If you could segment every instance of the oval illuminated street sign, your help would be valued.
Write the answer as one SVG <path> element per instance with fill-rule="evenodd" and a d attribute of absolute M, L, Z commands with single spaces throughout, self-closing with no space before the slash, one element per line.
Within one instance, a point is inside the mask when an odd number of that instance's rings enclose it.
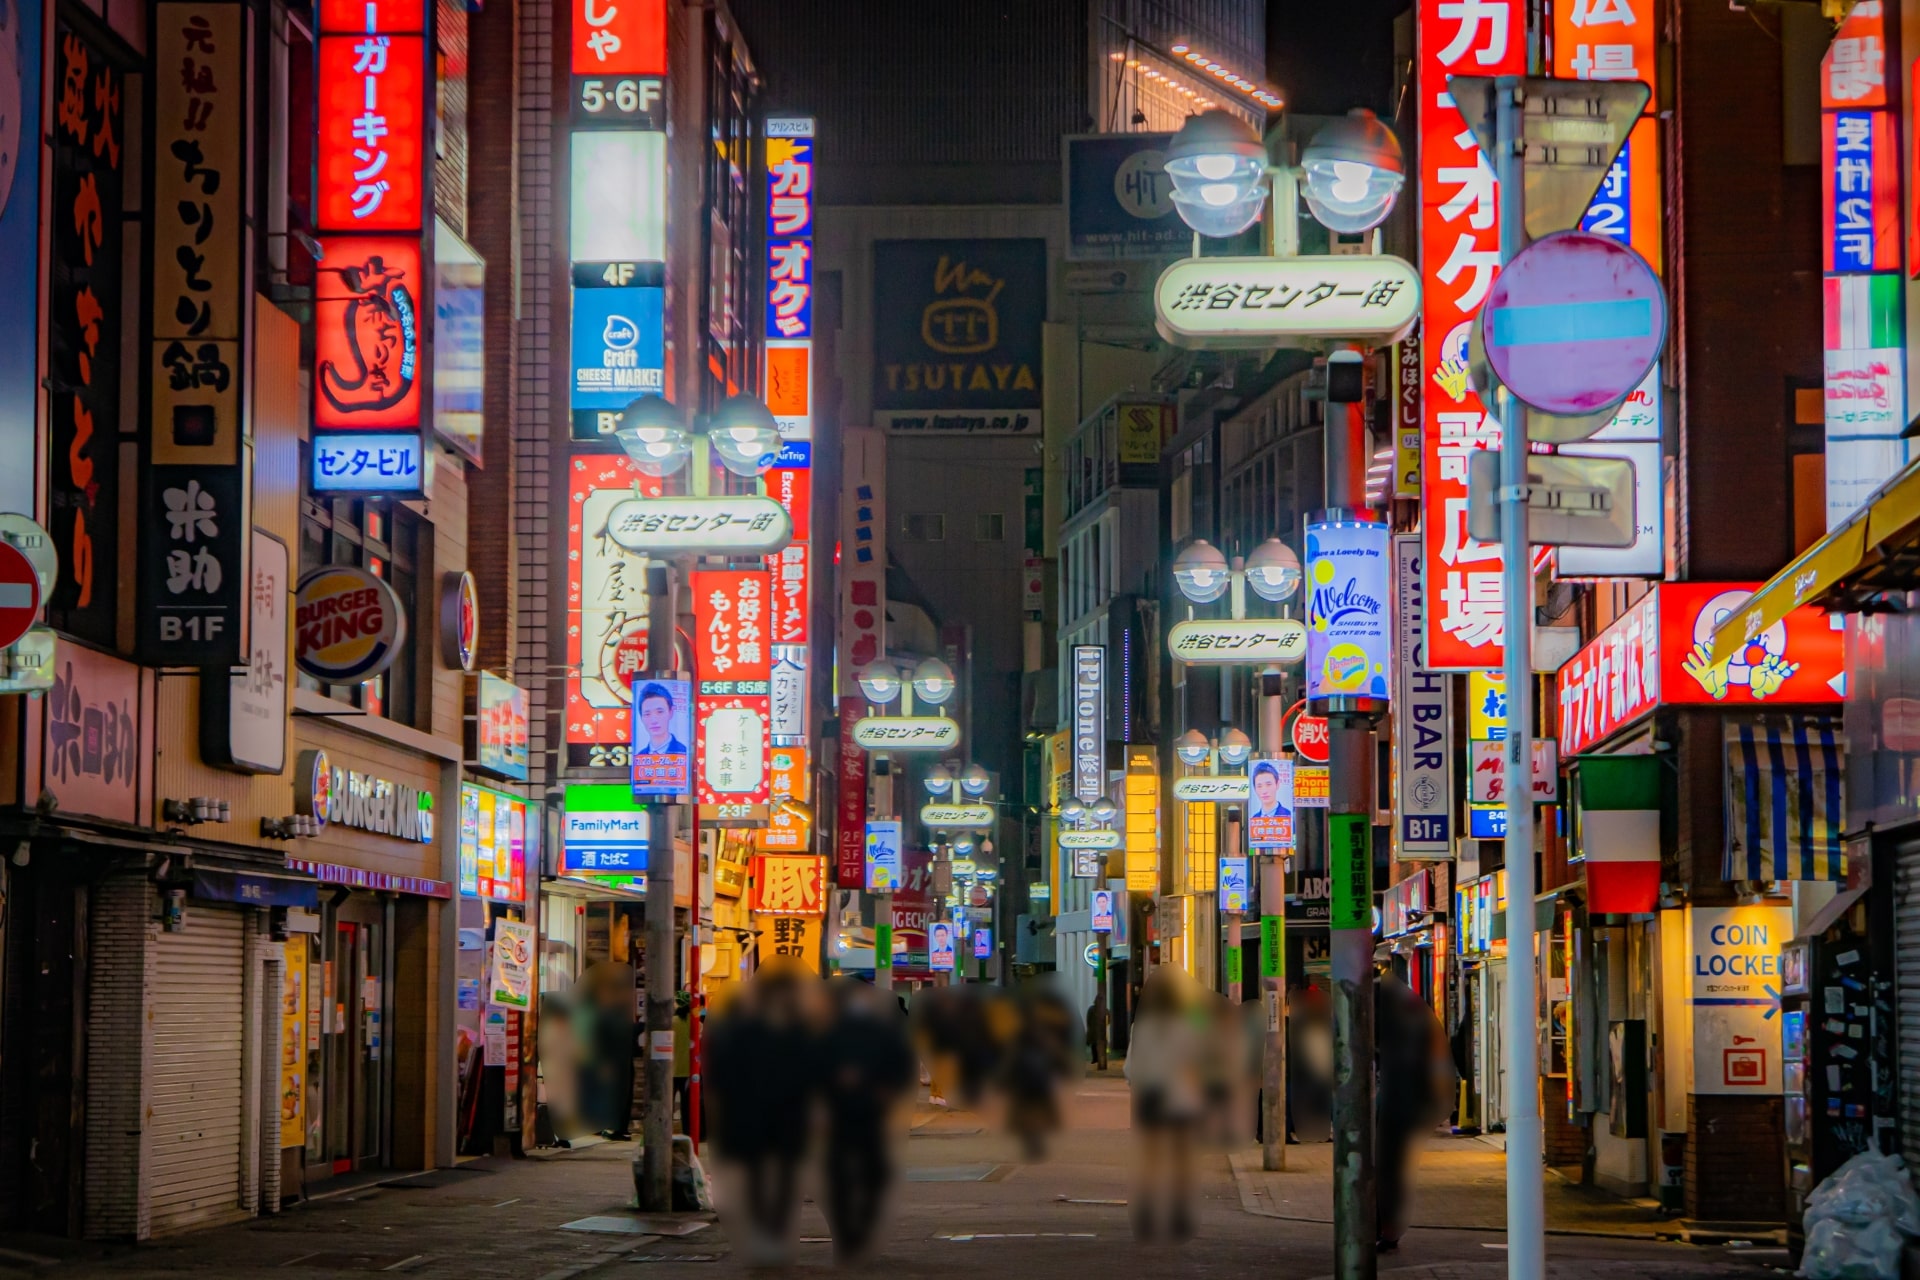
<path fill-rule="evenodd" d="M 959 745 L 960 731 L 958 722 L 944 717 L 867 717 L 855 723 L 853 731 L 854 743 L 865 750 L 903 752 L 951 750 Z"/>
<path fill-rule="evenodd" d="M 764 554 L 782 549 L 791 541 L 792 525 L 788 513 L 776 500 L 758 495 L 726 495 L 710 497 L 684 496 L 634 498 L 616 504 L 608 515 L 607 534 L 616 544 L 628 550 L 662 554 Z"/>
<path fill-rule="evenodd" d="M 1295 619 L 1186 620 L 1172 627 L 1167 638 L 1170 655 L 1182 661 L 1200 665 L 1281 664 L 1291 665 L 1304 660 L 1307 638 L 1304 624 Z"/>
<path fill-rule="evenodd" d="M 1196 802 L 1228 802 L 1245 801 L 1250 798 L 1250 783 L 1245 775 L 1223 776 L 1203 776 L 1176 779 L 1173 786 L 1173 795 L 1176 800 Z"/>
<path fill-rule="evenodd" d="M 1156 329 L 1169 343 L 1188 348 L 1260 349 L 1284 346 L 1321 347 L 1332 341 L 1358 341 L 1386 346 L 1408 332 L 1419 314 L 1420 287 L 1417 269 L 1404 260 L 1387 255 L 1317 256 L 1286 258 L 1195 257 L 1177 261 L 1163 272 L 1155 286 Z"/>
<path fill-rule="evenodd" d="M 995 824 L 996 816 L 992 807 L 985 805 L 959 805 L 930 803 L 924 806 L 920 812 L 921 823 L 930 828 L 960 830 L 974 830 L 990 828 Z"/>
<path fill-rule="evenodd" d="M 1092 830 L 1088 831 L 1064 831 L 1060 833 L 1059 845 L 1064 850 L 1107 850 L 1120 848 L 1122 841 L 1121 832 L 1112 830 Z"/>

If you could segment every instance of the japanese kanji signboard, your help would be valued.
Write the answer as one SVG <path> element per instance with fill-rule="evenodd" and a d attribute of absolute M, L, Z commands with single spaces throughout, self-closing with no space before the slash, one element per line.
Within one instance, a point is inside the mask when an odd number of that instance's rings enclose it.
<path fill-rule="evenodd" d="M 802 117 L 775 117 L 766 122 L 766 150 L 768 178 L 764 397 L 785 441 L 806 442 L 811 440 L 812 403 L 811 358 L 813 260 L 814 156 L 813 120 Z"/>
<path fill-rule="evenodd" d="M 178 67 L 180 73 L 150 77 L 148 92 L 154 143 L 147 150 L 154 216 L 148 220 L 151 308 L 148 319 L 147 418 L 141 440 L 141 527 L 149 533 L 138 541 L 136 649 L 141 662 L 161 666 L 231 667 L 247 661 L 247 468 L 243 465 L 241 407 L 246 368 L 243 353 L 251 246 L 247 137 L 249 60 L 243 6 L 221 0 L 155 5 L 153 34 L 157 66 Z"/>
<path fill-rule="evenodd" d="M 825 912 L 825 868 L 823 859 L 809 854 L 774 853 L 756 855 L 753 865 L 752 911 L 763 914 L 805 915 L 818 916 Z"/>
<path fill-rule="evenodd" d="M 1519 75 L 1525 72 L 1525 9 L 1519 0 L 1418 0 L 1417 83 L 1421 208 L 1423 453 L 1422 514 L 1427 615 L 1426 665 L 1429 670 L 1492 668 L 1503 663 L 1502 559 L 1498 545 L 1478 542 L 1467 535 L 1468 452 L 1500 446 L 1500 427 L 1488 414 L 1468 378 L 1469 326 L 1491 288 L 1500 263 L 1500 232 L 1495 174 L 1447 90 L 1448 75 Z"/>
<path fill-rule="evenodd" d="M 695 570 L 689 577 L 694 609 L 697 691 L 696 708 L 697 801 L 704 805 L 766 803 L 770 794 L 768 765 L 771 655 L 769 632 L 769 577 L 765 571 Z"/>
<path fill-rule="evenodd" d="M 644 476 L 625 455 L 582 455 L 569 461 L 566 738 L 570 764 L 579 767 L 627 767 L 629 753 L 632 679 L 646 667 L 648 621 L 645 576 L 647 557 L 618 544 L 607 530 L 612 511 L 636 494 L 659 494 L 660 480 Z"/>
<path fill-rule="evenodd" d="M 1159 278 L 1155 291 L 1156 328 L 1167 341 L 1183 347 L 1250 348 L 1344 340 L 1391 343 L 1410 329 L 1419 315 L 1419 281 L 1413 266 L 1397 258 L 1381 255 L 1338 257 L 1322 255 L 1298 258 L 1187 258 L 1170 265 Z"/>

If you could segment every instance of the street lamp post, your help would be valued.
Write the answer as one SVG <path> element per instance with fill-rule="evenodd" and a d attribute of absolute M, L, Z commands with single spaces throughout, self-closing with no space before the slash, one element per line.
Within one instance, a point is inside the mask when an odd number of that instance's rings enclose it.
<path fill-rule="evenodd" d="M 652 1213 L 671 1210 L 673 1061 L 678 949 L 674 916 L 675 887 L 672 808 L 656 800 L 648 805 L 648 876 L 645 919 L 647 958 L 645 1017 L 647 1048 L 639 1188 L 641 1208 Z M 757 477 L 773 466 L 781 441 L 771 413 L 755 398 L 742 395 L 725 400 L 695 435 L 684 427 L 679 410 L 658 395 L 636 398 L 621 414 L 615 437 L 634 464 L 646 474 L 664 478 L 682 470 L 690 456 L 699 455 L 689 481 L 695 496 L 705 496 L 709 483 L 708 448 L 717 453 L 728 470 L 743 477 Z M 669 676 L 674 672 L 677 566 L 667 557 L 647 569 L 649 674 Z"/>
<path fill-rule="evenodd" d="M 1117 837 L 1110 842 L 1105 837 L 1115 835 L 1110 829 L 1120 810 L 1108 796 L 1100 796 L 1089 805 L 1076 797 L 1070 797 L 1058 804 L 1058 816 L 1072 833 L 1102 833 L 1095 848 L 1099 853 L 1099 865 L 1105 870 L 1108 851 L 1121 845 Z M 1096 951 L 1095 976 L 1095 997 L 1093 1007 L 1094 1066 L 1104 1073 L 1108 1068 L 1109 1049 L 1108 1020 L 1108 977 L 1110 934 L 1106 931 L 1094 931 Z M 1095 878 L 1096 886 L 1104 886 L 1106 881 L 1104 876 Z M 1063 847 L 1071 843 L 1069 837 L 1063 834 Z"/>
<path fill-rule="evenodd" d="M 937 798 L 944 794 L 950 802 L 947 811 L 931 804 L 921 815 L 926 826 L 937 830 L 939 841 L 947 846 L 952 878 L 963 881 L 964 886 L 956 895 L 967 906 L 970 941 L 971 911 L 970 891 L 976 879 L 993 877 L 970 873 L 962 877 L 951 861 L 951 854 L 958 852 L 972 853 L 976 847 L 971 831 L 991 829 L 994 823 L 993 812 L 999 801 L 984 798 L 992 783 L 991 775 L 982 765 L 971 763 L 956 772 L 943 765 L 936 765 L 922 780 L 929 795 Z M 954 968 L 948 970 L 947 985 L 959 984 L 961 963 L 960 944 L 955 942 Z M 992 838 L 982 836 L 977 846 L 983 854 L 992 852 Z M 946 904 L 943 898 L 940 909 L 945 912 Z"/>
<path fill-rule="evenodd" d="M 1405 164 L 1397 139 L 1369 112 L 1357 110 L 1323 129 L 1305 149 L 1299 166 L 1271 165 L 1250 127 L 1229 113 L 1215 110 L 1190 119 L 1168 147 L 1166 169 L 1174 185 L 1173 203 L 1197 235 L 1231 236 L 1251 225 L 1262 213 L 1261 187 L 1272 178 L 1273 244 L 1277 256 L 1297 254 L 1297 200 L 1303 185 L 1309 209 L 1330 231 L 1363 234 L 1385 221 L 1404 182 Z M 1373 1173 L 1373 983 L 1371 930 L 1359 922 L 1356 908 L 1354 926 L 1332 929 L 1335 1032 L 1335 1277 L 1346 1280 L 1374 1275 L 1378 1232 Z M 1336 698 L 1328 705 L 1331 754 L 1329 832 L 1335 872 L 1352 870 L 1345 892 L 1363 899 L 1370 893 L 1372 722 L 1369 709 Z M 1366 433 L 1361 403 L 1360 350 L 1349 346 L 1330 351 L 1328 363 L 1326 486 L 1331 519 L 1353 518 L 1366 510 Z M 1285 1119 L 1265 1116 L 1269 1144 Z M 1347 843 L 1332 849 L 1336 825 Z"/>

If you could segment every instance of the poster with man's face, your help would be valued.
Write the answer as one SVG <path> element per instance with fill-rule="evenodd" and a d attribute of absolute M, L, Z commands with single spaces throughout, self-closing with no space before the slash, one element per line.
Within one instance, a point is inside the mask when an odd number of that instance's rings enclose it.
<path fill-rule="evenodd" d="M 1249 848 L 1286 850 L 1294 847 L 1294 812 L 1293 761 L 1280 757 L 1259 757 L 1252 762 L 1249 775 L 1250 797 L 1247 826 Z"/>
<path fill-rule="evenodd" d="M 689 680 L 654 680 L 643 676 L 633 679 L 632 740 L 630 753 L 632 791 L 635 799 L 687 800 L 691 794 L 692 699 Z"/>
<path fill-rule="evenodd" d="M 956 955 L 952 925 L 945 922 L 937 922 L 931 925 L 929 947 L 929 969 L 938 972 L 950 972 L 954 970 Z"/>

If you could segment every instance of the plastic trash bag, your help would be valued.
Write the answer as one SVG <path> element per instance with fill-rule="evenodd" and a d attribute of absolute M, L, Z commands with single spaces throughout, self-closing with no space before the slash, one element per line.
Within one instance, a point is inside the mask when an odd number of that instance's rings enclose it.
<path fill-rule="evenodd" d="M 1920 1235 L 1920 1202 L 1900 1158 L 1865 1152 L 1850 1159 L 1825 1180 L 1811 1194 L 1803 1223 L 1808 1237 L 1800 1274 L 1810 1280 L 1898 1280 L 1904 1238 Z"/>

